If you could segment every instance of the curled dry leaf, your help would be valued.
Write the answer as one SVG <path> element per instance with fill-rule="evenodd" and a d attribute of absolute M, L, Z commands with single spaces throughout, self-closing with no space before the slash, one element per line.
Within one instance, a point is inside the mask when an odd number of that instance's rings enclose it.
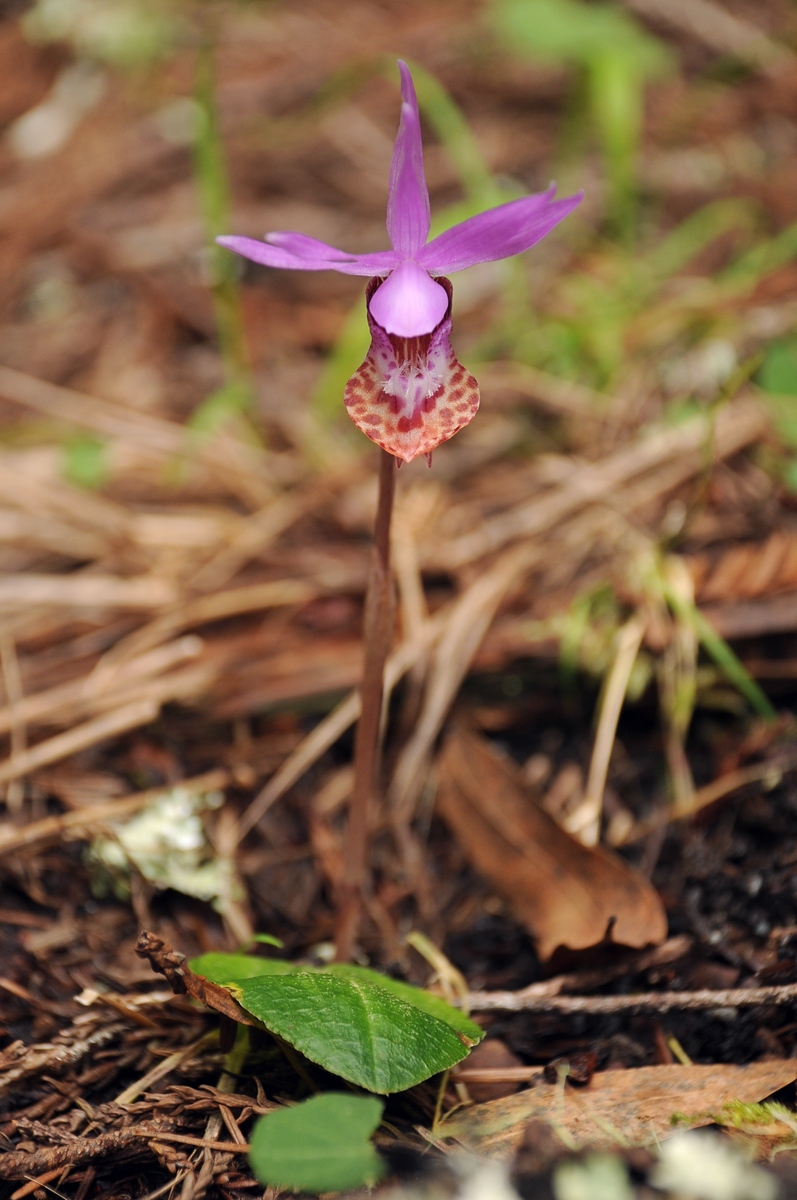
<path fill-rule="evenodd" d="M 229 1022 L 255 1026 L 260 1026 L 260 1022 L 255 1018 L 235 1000 L 229 989 L 194 973 L 187 965 L 185 956 L 175 950 L 152 932 L 142 930 L 135 950 L 139 957 L 147 959 L 155 972 L 163 974 L 176 994 L 185 995 L 214 1010 Z"/>
<path fill-rule="evenodd" d="M 527 1121 L 540 1119 L 568 1132 L 578 1147 L 640 1146 L 657 1142 L 676 1126 L 684 1128 L 710 1124 L 725 1104 L 737 1100 L 747 1104 L 757 1103 L 797 1078 L 797 1062 L 790 1060 L 757 1062 L 744 1066 L 724 1064 L 682 1066 L 681 1064 L 599 1072 L 586 1087 L 574 1088 L 544 1083 L 513 1096 L 480 1104 L 456 1114 L 444 1123 L 442 1137 L 453 1138 L 480 1153 L 498 1155 L 511 1154 L 519 1146 Z"/>
<path fill-rule="evenodd" d="M 601 848 L 585 847 L 567 833 L 527 795 L 513 769 L 483 738 L 458 730 L 447 741 L 441 757 L 438 810 L 477 869 L 504 895 L 537 942 L 538 954 L 545 960 L 561 945 L 577 950 L 595 945 L 608 937 L 612 942 L 636 948 L 663 941 L 668 930 L 662 900 L 645 877 L 620 858 Z"/>

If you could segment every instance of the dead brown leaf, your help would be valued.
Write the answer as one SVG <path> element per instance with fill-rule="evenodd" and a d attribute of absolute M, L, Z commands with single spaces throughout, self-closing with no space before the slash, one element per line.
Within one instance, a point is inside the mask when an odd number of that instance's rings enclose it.
<path fill-rule="evenodd" d="M 714 1114 L 730 1101 L 755 1104 L 797 1078 L 797 1062 L 783 1060 L 753 1063 L 745 1066 L 724 1064 L 683 1066 L 679 1064 L 597 1073 L 588 1086 L 578 1089 L 543 1083 L 514 1096 L 487 1102 L 459 1112 L 444 1124 L 442 1137 L 455 1139 L 478 1152 L 504 1156 L 516 1151 L 526 1124 L 532 1119 L 542 1120 L 567 1131 L 579 1147 L 638 1146 L 654 1143 L 673 1129 L 675 1116 L 679 1128 L 711 1124 Z"/>
<path fill-rule="evenodd" d="M 662 901 L 646 878 L 618 857 L 600 847 L 585 847 L 564 831 L 529 797 L 509 764 L 496 754 L 484 738 L 458 730 L 447 741 L 440 760 L 439 811 L 478 870 L 505 896 L 535 939 L 540 956 L 545 960 L 560 946 L 583 950 L 606 939 L 635 948 L 663 941 L 668 929 Z"/>
<path fill-rule="evenodd" d="M 740 601 L 770 594 L 791 591 L 797 586 L 797 537 L 793 532 L 777 530 L 762 542 L 746 542 L 730 546 L 719 555 L 706 553 L 690 556 L 686 561 L 695 584 L 698 601 L 702 604 Z"/>
<path fill-rule="evenodd" d="M 195 1000 L 216 1011 L 229 1021 L 247 1025 L 261 1026 L 259 1022 L 237 1003 L 229 990 L 192 972 L 186 964 L 185 956 L 176 951 L 156 935 L 148 931 L 142 931 L 136 946 L 136 952 L 140 957 L 148 959 L 154 971 L 164 974 L 175 994 L 186 994 Z"/>

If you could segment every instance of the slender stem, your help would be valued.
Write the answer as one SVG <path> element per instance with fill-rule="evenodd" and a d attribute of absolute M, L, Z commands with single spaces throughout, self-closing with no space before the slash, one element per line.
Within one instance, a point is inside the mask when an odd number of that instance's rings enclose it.
<path fill-rule="evenodd" d="M 370 815 L 378 771 L 385 663 L 391 646 L 394 622 L 394 607 L 390 555 L 390 532 L 396 473 L 394 456 L 383 450 L 380 454 L 379 490 L 374 543 L 366 597 L 364 619 L 364 667 L 361 688 L 361 715 L 356 728 L 354 752 L 354 779 L 348 819 L 343 875 L 339 890 L 336 935 L 336 961 L 348 961 L 352 957 L 359 932 L 363 890 L 367 877 L 367 849 Z"/>

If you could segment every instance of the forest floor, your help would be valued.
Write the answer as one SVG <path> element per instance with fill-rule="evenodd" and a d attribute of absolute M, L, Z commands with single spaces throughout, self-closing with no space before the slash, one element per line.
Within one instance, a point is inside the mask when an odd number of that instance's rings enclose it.
<path fill-rule="evenodd" d="M 172 990 L 135 951 L 142 929 L 188 957 L 273 935 L 289 959 L 323 964 L 331 955 L 349 795 L 363 607 L 376 498 L 376 453 L 346 422 L 341 385 L 363 354 L 362 280 L 331 274 L 247 270 L 214 283 L 208 237 L 220 215 L 239 234 L 291 228 L 358 251 L 383 249 L 386 184 L 398 108 L 394 55 L 420 63 L 447 91 L 420 89 L 432 210 L 447 219 L 559 181 L 561 195 L 585 187 L 583 208 L 517 264 L 486 264 L 454 280 L 457 352 L 481 382 L 482 410 L 465 432 L 400 473 L 393 544 L 398 612 L 379 807 L 372 830 L 361 961 L 396 977 L 444 989 L 464 976 L 471 1010 L 489 1036 L 442 1087 L 436 1078 L 391 1099 L 378 1143 L 400 1178 L 462 1146 L 509 1155 L 523 1195 L 552 1195 L 551 1170 L 566 1149 L 543 1122 L 554 1113 L 579 1148 L 623 1146 L 633 1188 L 652 1195 L 650 1146 L 680 1113 L 727 1128 L 797 1196 L 797 741 L 797 22 L 788 2 L 630 0 L 624 12 L 656 65 L 646 86 L 622 76 L 631 150 L 607 151 L 588 95 L 601 48 L 540 55 L 500 37 L 493 12 L 466 0 L 414 3 L 288 3 L 186 7 L 150 62 L 130 67 L 78 29 L 58 42 L 0 5 L 0 157 L 0 781 L 0 1198 L 237 1200 L 262 1193 L 244 1155 L 256 1114 L 308 1094 L 308 1082 L 263 1039 L 232 1082 L 210 1013 Z M 193 100 L 199 34 L 214 42 L 218 78 Z M 202 103 L 216 110 L 219 129 L 191 152 Z M 668 1067 L 673 1089 L 657 1093 L 645 1069 Z M 640 144 L 632 145 L 635 100 L 644 106 Z M 220 148 L 229 167 L 229 213 L 218 161 Z M 774 1097 L 785 1109 L 743 1108 Z"/>

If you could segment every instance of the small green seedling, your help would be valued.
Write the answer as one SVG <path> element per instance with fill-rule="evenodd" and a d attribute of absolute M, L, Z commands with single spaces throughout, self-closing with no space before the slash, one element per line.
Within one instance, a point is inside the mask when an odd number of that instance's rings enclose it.
<path fill-rule="evenodd" d="M 229 989 L 241 1005 L 270 1031 L 310 1060 L 351 1083 L 381 1095 L 402 1091 L 460 1062 L 483 1036 L 483 1031 L 464 1014 L 433 994 L 360 967 L 337 963 L 323 968 L 296 966 L 284 960 L 210 952 L 192 961 L 191 970 Z"/>
<path fill-rule="evenodd" d="M 463 1013 L 431 993 L 356 965 L 336 964 L 320 968 L 293 964 L 281 959 L 212 952 L 191 960 L 190 970 L 229 990 L 244 1009 L 282 1042 L 331 1073 L 367 1091 L 384 1095 L 405 1090 L 461 1061 L 483 1037 L 483 1031 Z M 323 1094 L 295 1107 L 264 1115 L 252 1138 L 252 1166 L 259 1179 L 268 1185 L 312 1192 L 336 1190 L 373 1183 L 382 1175 L 382 1164 L 368 1139 L 381 1117 L 382 1105 L 374 1098 L 335 1092 Z"/>

